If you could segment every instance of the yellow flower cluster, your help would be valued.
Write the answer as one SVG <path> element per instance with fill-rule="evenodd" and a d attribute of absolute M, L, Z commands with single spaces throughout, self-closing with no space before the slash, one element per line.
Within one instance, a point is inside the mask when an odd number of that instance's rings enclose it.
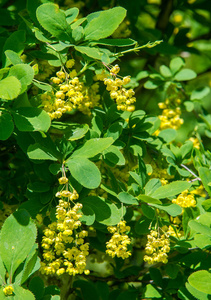
<path fill-rule="evenodd" d="M 14 289 L 11 285 L 9 285 L 3 288 L 3 292 L 5 296 L 9 296 L 13 295 Z"/>
<path fill-rule="evenodd" d="M 106 249 L 107 247 L 106 253 L 113 258 L 116 256 L 120 258 L 124 259 L 128 258 L 131 254 L 131 252 L 127 250 L 127 247 L 130 243 L 131 245 L 131 240 L 126 233 L 126 232 L 130 231 L 130 227 L 128 226 L 126 226 L 126 222 L 124 221 L 119 221 L 121 222 L 116 225 L 118 226 L 110 226 L 107 228 L 110 233 L 112 233 L 112 237 L 111 238 L 106 244 Z"/>
<path fill-rule="evenodd" d="M 200 149 L 200 143 L 198 139 L 194 137 L 190 137 L 189 139 L 192 143 L 193 141 L 193 147 L 197 149 Z"/>
<path fill-rule="evenodd" d="M 166 264 L 167 262 L 168 264 L 168 257 L 167 253 L 171 252 L 170 251 L 170 242 L 168 236 L 168 234 L 164 234 L 159 237 L 159 235 L 157 231 L 153 230 L 151 230 L 149 235 L 147 235 L 147 239 L 148 241 L 145 248 L 146 254 L 144 257 L 144 261 L 150 264 L 161 262 Z"/>
<path fill-rule="evenodd" d="M 117 74 L 118 74 L 120 69 L 118 65 L 116 65 L 110 69 L 110 74 L 113 78 L 105 78 L 104 81 L 105 86 L 106 84 L 106 88 L 110 93 L 110 97 L 116 101 L 118 110 L 133 112 L 135 109 L 133 103 L 135 103 L 137 98 L 133 97 L 135 93 L 132 89 L 127 89 L 122 87 L 130 82 L 130 76 L 126 76 L 122 78 L 124 79 L 117 78 Z"/>
<path fill-rule="evenodd" d="M 189 193 L 196 195 L 203 197 L 206 197 L 206 193 L 204 188 L 203 185 L 200 185 L 200 186 Z"/>
<path fill-rule="evenodd" d="M 172 200 L 172 203 L 178 204 L 180 206 L 184 208 L 190 207 L 194 207 L 196 206 L 196 202 L 194 198 L 194 195 L 188 192 L 188 190 L 186 190 L 182 192 L 177 198 Z"/>
<path fill-rule="evenodd" d="M 69 74 L 63 71 L 59 71 L 56 73 L 57 77 L 52 77 L 51 80 L 58 92 L 46 92 L 40 96 L 42 102 L 41 104 L 45 111 L 50 115 L 51 119 L 56 119 L 61 117 L 64 113 L 72 111 L 76 109 L 82 112 L 82 113 L 90 115 L 91 113 L 91 109 L 99 104 L 100 95 L 98 95 L 99 87 L 99 83 L 94 83 L 91 87 L 86 87 L 83 82 L 80 82 L 77 76 L 76 70 L 72 70 Z M 66 62 L 66 68 L 72 68 L 75 63 L 73 59 Z"/>
<path fill-rule="evenodd" d="M 78 195 L 76 191 L 71 192 L 67 190 L 63 190 L 55 195 L 63 197 L 61 198 L 56 208 L 56 215 L 57 221 L 50 224 L 47 229 L 44 230 L 44 235 L 42 240 L 43 256 L 44 260 L 41 264 L 41 273 L 49 275 L 52 274 L 62 275 L 64 272 L 74 276 L 77 274 L 89 274 L 89 270 L 86 270 L 86 258 L 89 254 L 89 244 L 85 242 L 84 238 L 88 236 L 88 232 L 81 229 L 81 221 L 79 220 L 82 216 L 80 211 L 82 208 L 82 203 L 77 203 L 71 208 L 71 202 L 77 199 Z M 64 181 L 64 177 L 61 177 L 59 181 Z"/>
<path fill-rule="evenodd" d="M 161 121 L 160 127 L 159 129 L 161 130 L 169 128 L 178 129 L 183 123 L 184 122 L 182 118 L 180 118 L 181 114 L 181 110 L 179 106 L 181 103 L 181 99 L 175 98 L 175 96 L 170 97 L 172 98 L 168 98 L 163 102 L 158 103 L 159 108 L 163 110 L 162 113 L 163 114 L 159 116 L 159 118 Z M 156 132 L 158 134 L 159 132 L 160 131 Z"/>

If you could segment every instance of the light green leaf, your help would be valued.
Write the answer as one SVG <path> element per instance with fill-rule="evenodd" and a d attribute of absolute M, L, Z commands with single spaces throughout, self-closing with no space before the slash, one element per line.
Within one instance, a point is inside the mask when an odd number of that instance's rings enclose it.
<path fill-rule="evenodd" d="M 72 126 L 73 128 L 70 133 L 66 134 L 68 140 L 71 141 L 77 140 L 83 138 L 86 133 L 88 132 L 89 128 L 90 127 L 86 124 L 80 124 L 82 125 Z"/>
<path fill-rule="evenodd" d="M 0 287 L 5 281 L 6 269 L 5 268 L 1 258 L 0 256 Z"/>
<path fill-rule="evenodd" d="M 138 205 L 139 203 L 135 197 L 130 194 L 126 192 L 122 192 L 118 194 L 118 199 L 123 203 L 130 205 Z"/>
<path fill-rule="evenodd" d="M 194 296 L 193 300 L 197 299 L 204 300 L 210 300 L 210 296 L 206 293 L 204 293 L 196 289 L 187 282 L 186 281 L 185 286 L 186 288 L 190 294 Z M 186 298 L 183 300 L 190 300 L 190 297 Z M 183 299 L 182 297 L 181 299 Z"/>
<path fill-rule="evenodd" d="M 154 198 L 161 199 L 168 198 L 179 194 L 185 190 L 190 188 L 192 184 L 186 181 L 175 181 L 171 183 L 163 186 L 157 189 L 157 190 L 150 196 Z"/>
<path fill-rule="evenodd" d="M 11 50 L 15 52 L 19 55 L 21 55 L 25 47 L 26 32 L 23 30 L 17 30 L 19 31 L 14 31 L 8 38 L 5 43 L 3 48 L 3 52 L 5 52 L 7 50 Z M 6 67 L 11 64 L 10 60 L 5 56 L 4 55 L 3 62 L 3 67 Z"/>
<path fill-rule="evenodd" d="M 35 298 L 33 294 L 28 290 L 25 289 L 18 285 L 15 284 L 13 285 L 14 289 L 14 293 L 15 295 L 14 300 L 35 300 Z M 8 299 L 8 298 L 9 297 L 5 298 Z"/>
<path fill-rule="evenodd" d="M 146 289 L 143 296 L 147 298 L 162 298 L 162 296 L 154 286 L 150 284 L 147 284 L 146 287 Z"/>
<path fill-rule="evenodd" d="M 29 213 L 25 210 L 19 210 L 7 218 L 1 230 L 0 237 L 0 255 L 5 266 L 11 278 L 18 267 L 25 259 L 34 245 L 37 233 L 35 224 L 31 219 Z"/>
<path fill-rule="evenodd" d="M 48 114 L 43 110 L 39 108 L 33 107 L 22 107 L 18 109 L 13 113 L 15 124 L 20 131 L 42 131 L 47 132 L 50 126 L 51 122 L 51 120 Z"/>
<path fill-rule="evenodd" d="M 183 59 L 179 57 L 175 57 L 177 58 L 173 58 L 170 63 L 170 68 L 172 72 L 173 73 L 175 74 L 177 72 L 183 67 L 185 63 Z"/>
<path fill-rule="evenodd" d="M 39 160 L 51 160 L 56 161 L 59 160 L 55 157 L 54 157 L 52 153 L 50 153 L 48 149 L 43 146 L 42 147 L 39 143 L 35 143 L 35 144 L 29 146 L 27 150 L 27 153 L 30 159 Z"/>
<path fill-rule="evenodd" d="M 112 166 L 119 165 L 125 165 L 125 159 L 123 155 L 119 149 L 115 146 L 112 145 L 107 148 L 107 149 L 103 151 L 103 155 L 105 162 Z"/>
<path fill-rule="evenodd" d="M 161 65 L 160 68 L 160 73 L 163 77 L 168 78 L 172 77 L 172 73 L 170 69 L 166 66 L 165 65 Z"/>
<path fill-rule="evenodd" d="M 42 27 L 50 33 L 55 37 L 61 40 L 70 40 L 70 37 L 68 29 L 69 26 L 66 20 L 66 16 L 64 12 L 60 10 L 58 5 L 51 3 L 45 3 L 41 5 L 37 8 L 36 14 L 37 18 Z"/>
<path fill-rule="evenodd" d="M 195 78 L 196 78 L 197 75 L 193 70 L 189 69 L 183 69 L 177 73 L 174 78 L 177 81 L 184 81 L 191 80 Z"/>
<path fill-rule="evenodd" d="M 142 201 L 146 203 L 149 203 L 152 204 L 150 203 L 155 204 L 161 204 L 163 203 L 159 200 L 145 195 L 140 194 L 137 198 Z"/>
<path fill-rule="evenodd" d="M 188 281 L 191 286 L 200 291 L 206 294 L 211 294 L 211 273 L 206 270 L 200 270 L 193 273 L 188 277 Z"/>
<path fill-rule="evenodd" d="M 208 193 L 209 195 L 210 197 L 211 195 L 211 186 L 210 188 L 209 184 L 211 181 L 211 174 L 210 169 L 209 169 L 205 167 L 199 167 L 198 172 L 199 172 L 199 176 L 201 179 L 204 186 L 204 187 Z"/>
<path fill-rule="evenodd" d="M 209 228 L 209 227 L 198 222 L 194 220 L 190 220 L 188 224 L 190 228 L 198 233 L 200 233 L 208 236 L 211 237 L 211 228 Z"/>
<path fill-rule="evenodd" d="M 17 64 L 11 68 L 9 72 L 9 76 L 13 76 L 17 78 L 21 83 L 21 89 L 20 93 L 23 93 L 27 88 L 27 86 L 31 84 L 34 77 L 34 71 L 32 67 L 26 64 Z"/>
<path fill-rule="evenodd" d="M 11 77 L 7 77 L 0 81 L 0 98 L 4 99 L 5 100 L 12 100 L 16 98 L 19 94 L 21 90 L 21 84 L 19 80 L 15 77 L 13 76 L 9 76 Z"/>
<path fill-rule="evenodd" d="M 202 99 L 207 96 L 210 92 L 210 89 L 207 85 L 206 87 L 202 87 L 192 91 L 190 99 L 193 100 L 198 100 Z"/>
<path fill-rule="evenodd" d="M 169 143 L 173 141 L 176 137 L 177 135 L 177 131 L 175 129 L 169 128 L 167 129 L 165 129 L 159 132 L 158 136 L 164 140 L 164 142 Z"/>
<path fill-rule="evenodd" d="M 107 199 L 104 200 L 106 204 L 109 208 L 111 213 L 109 217 L 105 219 L 100 222 L 101 223 L 108 226 L 112 226 L 118 224 L 121 220 L 125 212 L 122 207 L 118 208 L 114 203 L 109 200 L 105 200 Z"/>
<path fill-rule="evenodd" d="M 75 151 L 74 152 L 71 157 L 72 158 L 80 157 L 89 158 L 93 157 L 98 154 L 102 152 L 107 148 L 114 142 L 113 138 L 94 138 L 96 139 L 91 139 L 85 142 L 85 144 L 80 148 Z"/>
<path fill-rule="evenodd" d="M 93 162 L 82 156 L 78 156 L 80 157 L 76 157 L 69 159 L 66 163 L 67 167 L 68 167 L 72 176 L 83 186 L 90 189 L 93 189 L 98 187 L 101 181 L 101 175 L 99 170 Z"/>
<path fill-rule="evenodd" d="M 79 13 L 79 9 L 76 7 L 75 7 L 65 10 L 65 14 L 67 23 L 70 25 L 77 17 Z"/>
<path fill-rule="evenodd" d="M 147 183 L 145 187 L 145 193 L 148 197 L 149 196 L 160 187 L 161 187 L 161 181 L 159 179 L 153 178 L 154 179 L 150 179 Z"/>
<path fill-rule="evenodd" d="M 19 64 L 23 64 L 23 62 L 17 53 L 11 50 L 6 50 L 5 53 L 6 56 L 9 61 L 14 65 Z"/>
<path fill-rule="evenodd" d="M 125 47 L 134 45 L 137 42 L 131 39 L 100 39 L 98 42 L 97 40 L 95 44 L 105 45 L 110 46 Z"/>
<path fill-rule="evenodd" d="M 10 114 L 6 112 L 1 111 L 0 114 L 0 140 L 5 140 L 9 138 L 12 133 L 14 129 L 14 125 L 13 120 Z"/>
<path fill-rule="evenodd" d="M 89 204 L 83 204 L 82 213 L 83 213 L 81 218 L 80 219 L 81 222 L 84 223 L 85 223 L 85 225 L 89 226 L 93 224 L 95 220 L 95 214 L 93 210 Z"/>
<path fill-rule="evenodd" d="M 150 205 L 159 209 L 162 210 L 166 211 L 167 213 L 173 217 L 175 217 L 181 214 L 182 213 L 182 209 L 179 205 L 175 204 L 163 205 L 152 204 L 152 202 Z"/>
<path fill-rule="evenodd" d="M 106 11 L 96 12 L 99 13 L 96 17 L 89 21 L 85 28 L 84 27 L 85 40 L 97 40 L 105 38 L 109 36 L 116 30 L 119 25 L 124 19 L 126 15 L 126 11 L 124 8 L 120 7 L 115 7 Z"/>
<path fill-rule="evenodd" d="M 94 47 L 78 46 L 73 47 L 76 48 L 74 49 L 82 53 L 87 55 L 89 57 L 96 59 L 101 60 L 103 54 L 97 49 L 99 48 Z"/>

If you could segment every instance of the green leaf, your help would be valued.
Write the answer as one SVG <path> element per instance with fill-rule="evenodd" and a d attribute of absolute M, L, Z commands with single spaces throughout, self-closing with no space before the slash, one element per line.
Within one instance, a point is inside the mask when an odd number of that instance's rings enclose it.
<path fill-rule="evenodd" d="M 40 258 L 38 258 L 37 245 L 36 243 L 33 248 L 30 252 L 24 264 L 23 270 L 21 278 L 20 284 L 22 284 L 34 273 L 40 268 Z"/>
<path fill-rule="evenodd" d="M 197 89 L 192 91 L 190 99 L 193 100 L 198 100 L 202 99 L 207 96 L 210 92 L 210 88 L 206 86 L 206 87 L 197 88 Z"/>
<path fill-rule="evenodd" d="M 73 284 L 73 288 L 79 290 L 82 297 L 82 299 L 91 300 L 100 300 L 97 290 L 93 282 L 85 280 L 75 280 Z"/>
<path fill-rule="evenodd" d="M 29 285 L 29 290 L 35 295 L 36 299 L 42 299 L 42 298 L 44 295 L 45 289 L 43 280 L 39 277 L 34 277 L 30 280 Z"/>
<path fill-rule="evenodd" d="M 161 187 L 161 181 L 159 179 L 153 178 L 154 179 L 150 179 L 147 183 L 145 187 L 145 193 L 148 197 L 149 196 L 160 187 Z"/>
<path fill-rule="evenodd" d="M 14 294 L 15 294 L 14 300 L 35 300 L 35 298 L 33 294 L 28 290 L 25 289 L 18 285 L 14 284 L 13 286 L 14 290 Z M 5 298 L 8 299 L 8 297 Z"/>
<path fill-rule="evenodd" d="M 100 40 L 95 43 L 98 44 L 103 45 L 110 46 L 125 47 L 134 45 L 137 42 L 131 39 L 100 39 Z"/>
<path fill-rule="evenodd" d="M 198 222 L 194 220 L 190 220 L 188 224 L 190 228 L 198 233 L 200 233 L 208 236 L 211 237 L 211 228 L 209 228 L 209 227 Z"/>
<path fill-rule="evenodd" d="M 36 82 L 34 79 L 33 84 L 39 88 L 40 89 L 46 91 L 52 91 L 52 86 L 46 83 L 40 82 Z"/>
<path fill-rule="evenodd" d="M 0 287 L 5 281 L 6 269 L 5 268 L 2 260 L 0 256 Z"/>
<path fill-rule="evenodd" d="M 211 195 L 211 186 L 210 188 L 209 184 L 211 181 L 211 174 L 210 169 L 209 169 L 205 167 L 199 167 L 198 172 L 199 172 L 199 176 L 201 179 L 204 186 L 204 187 L 208 193 L 209 195 L 210 197 Z"/>
<path fill-rule="evenodd" d="M 124 8 L 120 7 L 114 7 L 114 8 L 104 11 L 98 12 L 97 11 L 98 15 L 90 21 L 88 21 L 88 23 L 84 29 L 85 39 L 86 40 L 97 40 L 105 38 L 109 36 L 116 30 L 119 25 L 124 19 L 126 15 L 126 11 Z"/>
<path fill-rule="evenodd" d="M 103 155 L 104 159 L 107 164 L 112 166 L 112 167 L 116 165 L 125 165 L 125 159 L 123 155 L 119 149 L 115 146 L 112 145 L 107 148 L 107 149 L 103 151 Z"/>
<path fill-rule="evenodd" d="M 68 29 L 69 26 L 66 20 L 66 16 L 64 12 L 60 10 L 58 5 L 51 3 L 45 3 L 41 5 L 37 8 L 36 14 L 37 18 L 42 27 L 54 36 L 60 40 L 70 40 L 70 37 Z"/>
<path fill-rule="evenodd" d="M 165 65 L 161 65 L 160 68 L 160 73 L 163 77 L 168 78 L 172 77 L 172 73 L 170 69 L 166 66 Z"/>
<path fill-rule="evenodd" d="M 14 273 L 18 267 L 25 259 L 34 245 L 37 233 L 35 223 L 31 220 L 30 216 L 26 210 L 19 210 L 7 218 L 1 230 L 0 237 L 0 255 L 5 266 L 7 270 L 11 277 L 12 277 Z"/>
<path fill-rule="evenodd" d="M 181 214 L 182 213 L 182 209 L 179 205 L 175 204 L 162 205 L 158 205 L 153 203 L 153 204 L 151 203 L 150 205 L 159 209 L 162 210 L 166 211 L 167 213 L 173 217 L 175 217 Z"/>
<path fill-rule="evenodd" d="M 85 198 L 84 198 L 82 202 L 82 203 L 84 207 L 88 207 L 94 212 L 96 219 L 96 221 L 101 222 L 107 219 L 111 216 L 111 210 L 109 206 L 107 204 L 102 198 L 95 196 L 89 196 Z"/>
<path fill-rule="evenodd" d="M 175 129 L 169 128 L 167 129 L 165 129 L 159 132 L 158 136 L 164 140 L 164 142 L 169 143 L 173 141 L 176 137 L 177 135 L 177 131 Z"/>
<path fill-rule="evenodd" d="M 110 211 L 111 212 L 109 217 L 105 219 L 100 222 L 101 223 L 108 226 L 112 226 L 118 224 L 121 220 L 124 214 L 124 209 L 122 207 L 118 208 L 114 203 L 109 200 L 104 200 L 107 206 L 109 207 Z"/>
<path fill-rule="evenodd" d="M 84 223 L 85 223 L 85 225 L 89 226 L 93 224 L 95 220 L 95 214 L 93 210 L 89 204 L 83 204 L 82 213 L 83 213 L 81 218 L 80 219 L 81 222 Z"/>
<path fill-rule="evenodd" d="M 66 134 L 68 140 L 71 141 L 77 140 L 83 138 L 86 133 L 88 132 L 89 128 L 90 127 L 86 124 L 80 124 L 82 125 L 73 126 L 73 129 L 71 129 L 70 133 Z"/>
<path fill-rule="evenodd" d="M 75 7 L 65 10 L 65 14 L 67 23 L 70 25 L 77 17 L 79 13 L 79 9 L 76 7 Z"/>
<path fill-rule="evenodd" d="M 177 81 L 184 81 L 191 80 L 195 78 L 196 78 L 197 75 L 193 70 L 189 69 L 184 69 L 180 71 L 175 75 L 174 79 Z"/>
<path fill-rule="evenodd" d="M 211 273 L 206 270 L 200 270 L 198 271 L 193 273 L 188 277 L 188 281 L 191 286 L 200 291 L 206 294 L 211 294 Z"/>
<path fill-rule="evenodd" d="M 27 153 L 30 159 L 39 160 L 50 160 L 57 161 L 58 159 L 51 153 L 49 151 L 46 147 L 42 146 L 38 143 L 36 143 L 34 144 L 29 146 L 27 150 Z"/>
<path fill-rule="evenodd" d="M 104 55 L 97 49 L 99 48 L 94 47 L 78 46 L 73 47 L 76 48 L 74 49 L 82 53 L 87 55 L 89 57 L 100 60 L 102 59 L 102 55 Z"/>
<path fill-rule="evenodd" d="M 43 110 L 39 108 L 33 107 L 22 107 L 18 109 L 13 113 L 15 124 L 20 131 L 42 131 L 47 132 L 50 126 L 51 122 L 51 120 L 48 114 Z"/>
<path fill-rule="evenodd" d="M 19 64 L 23 64 L 23 62 L 17 53 L 11 50 L 6 50 L 5 53 L 6 56 L 9 61 L 14 65 Z"/>
<path fill-rule="evenodd" d="M 183 59 L 179 57 L 175 57 L 177 58 L 173 58 L 170 63 L 170 68 L 172 72 L 173 73 L 175 74 L 177 72 L 185 65 L 185 63 Z"/>
<path fill-rule="evenodd" d="M 27 86 L 31 84 L 34 77 L 34 71 L 32 67 L 26 64 L 17 64 L 11 68 L 9 72 L 9 76 L 13 76 L 17 78 L 21 83 L 21 89 L 20 94 L 24 92 L 27 88 Z"/>
<path fill-rule="evenodd" d="M 83 186 L 90 189 L 93 189 L 98 187 L 101 181 L 101 175 L 99 170 L 94 163 L 89 160 L 85 157 L 81 156 L 77 157 L 74 157 L 65 162 L 68 167 L 72 176 Z"/>
<path fill-rule="evenodd" d="M 94 138 L 96 139 L 91 139 L 85 142 L 85 144 L 80 148 L 75 151 L 74 152 L 71 157 L 72 158 L 80 157 L 89 158 L 93 157 L 98 154 L 102 152 L 107 148 L 114 142 L 113 138 Z"/>
<path fill-rule="evenodd" d="M 190 188 L 192 184 L 186 181 L 175 181 L 171 183 L 164 186 L 162 186 L 155 191 L 151 196 L 151 197 L 161 199 L 172 197 L 179 194 L 185 190 Z"/>
<path fill-rule="evenodd" d="M 154 286 L 150 284 L 147 284 L 145 290 L 145 291 L 143 296 L 147 298 L 162 298 L 162 296 Z"/>
<path fill-rule="evenodd" d="M 189 295 L 187 296 L 189 297 L 184 299 L 186 300 L 193 300 L 197 299 L 204 300 L 210 300 L 210 296 L 206 293 L 200 292 L 200 291 L 196 289 L 187 282 L 186 281 L 185 286 L 186 288 L 190 294 L 194 296 L 193 299 L 191 299 Z M 183 299 L 182 297 L 181 299 Z"/>
<path fill-rule="evenodd" d="M 145 195 L 143 195 L 142 194 L 137 197 L 137 198 L 142 201 L 146 203 L 150 203 L 151 205 L 151 203 L 156 204 L 161 204 L 163 203 L 159 200 Z"/>
<path fill-rule="evenodd" d="M 10 114 L 6 112 L 2 111 L 0 111 L 0 140 L 5 140 L 9 138 L 12 133 L 14 129 L 14 125 L 13 120 Z"/>
<path fill-rule="evenodd" d="M 122 192 L 118 194 L 118 199 L 123 203 L 130 205 L 138 205 L 139 203 L 136 198 L 131 195 L 130 194 L 125 192 Z"/>
<path fill-rule="evenodd" d="M 7 50 L 11 50 L 15 52 L 19 55 L 21 55 L 25 47 L 25 44 L 26 34 L 24 30 L 17 30 L 19 31 L 14 31 L 9 37 L 6 41 L 4 46 L 3 51 L 4 52 Z M 10 60 L 5 56 L 3 59 L 3 67 L 5 67 L 11 64 Z"/>
<path fill-rule="evenodd" d="M 19 94 L 21 90 L 21 84 L 19 80 L 15 77 L 13 76 L 9 76 L 11 77 L 7 77 L 0 81 L 0 98 L 4 99 L 5 100 L 12 100 L 16 98 Z"/>

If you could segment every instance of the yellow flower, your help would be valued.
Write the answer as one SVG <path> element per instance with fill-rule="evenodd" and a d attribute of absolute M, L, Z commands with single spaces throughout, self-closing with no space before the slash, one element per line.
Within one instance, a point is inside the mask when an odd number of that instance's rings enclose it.
<path fill-rule="evenodd" d="M 9 285 L 3 288 L 3 292 L 5 296 L 9 296 L 13 295 L 14 289 L 11 285 Z"/>

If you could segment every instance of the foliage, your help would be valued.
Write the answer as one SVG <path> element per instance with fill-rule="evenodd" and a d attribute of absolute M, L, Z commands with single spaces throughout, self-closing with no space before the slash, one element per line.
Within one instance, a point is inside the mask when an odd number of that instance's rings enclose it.
<path fill-rule="evenodd" d="M 211 181 L 210 168 L 211 164 L 210 141 L 211 134 L 210 77 L 210 13 L 208 0 L 168 1 L 155 0 L 139 1 L 100 1 L 59 0 L 13 1 L 1 0 L 0 5 L 0 136 L 2 156 L 0 174 L 1 215 L 0 248 L 0 299 L 31 300 L 63 299 L 68 300 L 183 299 L 211 299 L 210 253 L 211 245 Z"/>

